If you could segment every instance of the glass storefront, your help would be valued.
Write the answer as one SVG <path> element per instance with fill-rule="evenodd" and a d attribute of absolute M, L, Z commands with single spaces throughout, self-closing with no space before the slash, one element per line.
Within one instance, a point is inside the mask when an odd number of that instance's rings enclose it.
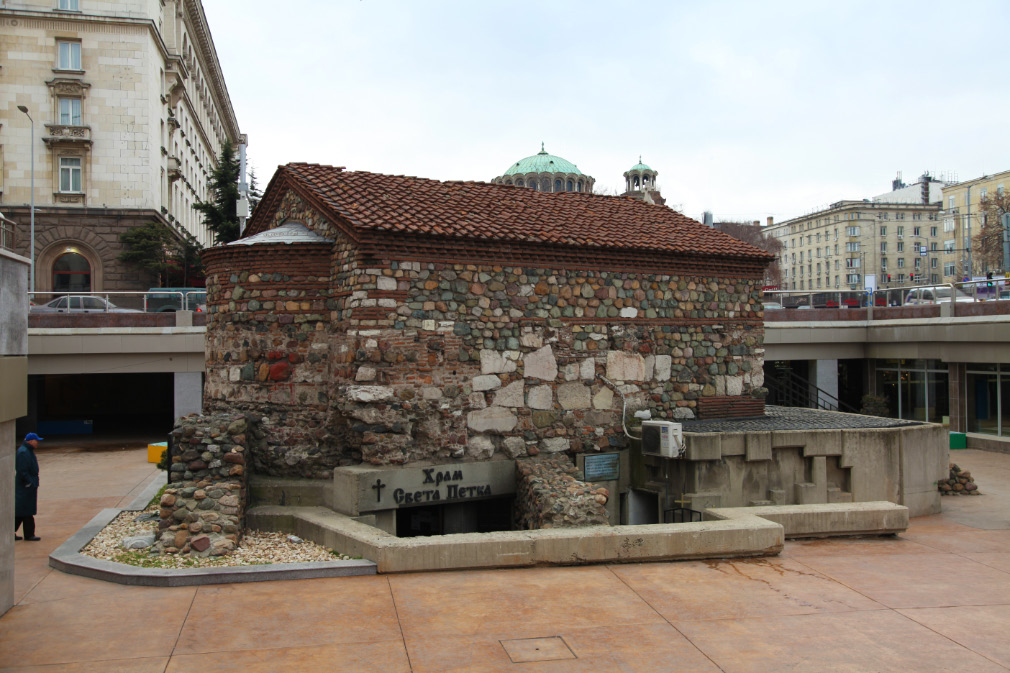
<path fill-rule="evenodd" d="M 947 366 L 940 360 L 879 360 L 876 367 L 876 393 L 885 397 L 891 416 L 896 418 L 941 423 L 949 422 L 949 376 Z"/>
<path fill-rule="evenodd" d="M 970 364 L 966 372 L 966 428 L 968 432 L 1000 436 L 1010 435 L 1010 365 L 982 365 Z"/>

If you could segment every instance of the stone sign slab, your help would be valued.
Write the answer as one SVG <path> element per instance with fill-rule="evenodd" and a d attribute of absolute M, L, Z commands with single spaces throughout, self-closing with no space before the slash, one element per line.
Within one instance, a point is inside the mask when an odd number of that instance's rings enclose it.
<path fill-rule="evenodd" d="M 353 514 L 406 507 L 446 504 L 509 495 L 515 492 L 515 463 L 511 459 L 468 463 L 457 463 L 418 467 L 378 468 L 355 466 L 334 469 L 334 487 L 344 492 L 335 495 L 337 503 L 344 505 L 338 509 L 354 509 Z M 354 504 L 348 503 L 348 496 L 353 495 L 355 500 Z"/>

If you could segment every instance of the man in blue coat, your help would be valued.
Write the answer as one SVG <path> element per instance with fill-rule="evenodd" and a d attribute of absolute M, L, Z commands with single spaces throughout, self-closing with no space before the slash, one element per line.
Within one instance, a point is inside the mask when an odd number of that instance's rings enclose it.
<path fill-rule="evenodd" d="M 35 527 L 34 516 L 37 511 L 37 497 L 39 485 L 39 466 L 34 451 L 43 439 L 34 433 L 28 433 L 16 452 L 15 491 L 15 540 L 22 540 L 16 533 L 19 527 L 23 526 L 24 540 L 29 541 L 38 541 L 42 538 L 35 536 Z"/>

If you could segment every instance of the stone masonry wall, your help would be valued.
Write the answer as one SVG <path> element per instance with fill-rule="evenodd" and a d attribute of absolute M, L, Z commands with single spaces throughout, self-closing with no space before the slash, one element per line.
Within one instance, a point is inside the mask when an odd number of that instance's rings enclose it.
<path fill-rule="evenodd" d="M 171 487 L 165 490 L 160 501 L 159 535 L 152 553 L 187 554 L 198 556 L 224 555 L 233 550 L 239 541 L 243 528 L 247 478 L 246 457 L 249 447 L 257 445 L 256 435 L 262 434 L 255 419 L 233 414 L 202 416 L 193 414 L 178 420 L 171 434 L 174 450 L 169 472 Z"/>
<path fill-rule="evenodd" d="M 516 528 L 520 530 L 597 525 L 610 525 L 605 507 L 609 496 L 608 489 L 577 480 L 578 470 L 566 456 L 547 456 L 516 461 L 517 473 L 517 486 L 515 502 Z"/>
<path fill-rule="evenodd" d="M 206 347 L 205 409 L 209 411 L 251 413 L 263 418 L 264 444 L 252 451 L 251 463 L 255 472 L 280 476 L 327 477 L 333 466 L 357 461 L 342 455 L 340 447 L 328 440 L 325 424 L 330 401 L 330 335 L 327 329 L 333 302 L 330 296 L 330 245 L 297 244 L 260 247 L 234 246 L 214 249 L 204 254 L 208 270 L 208 324 Z"/>
<path fill-rule="evenodd" d="M 394 464 L 433 459 L 485 460 L 500 452 L 512 458 L 546 453 L 607 450 L 627 444 L 621 425 L 622 401 L 614 386 L 627 396 L 632 408 L 650 407 L 655 418 L 694 419 L 702 397 L 753 399 L 764 395 L 761 360 L 763 329 L 758 315 L 760 295 L 759 281 L 731 278 L 705 279 L 661 274 L 404 262 L 390 262 L 388 267 L 360 269 L 346 279 L 351 286 L 333 323 L 336 413 L 331 418 L 331 432 L 372 464 Z"/>

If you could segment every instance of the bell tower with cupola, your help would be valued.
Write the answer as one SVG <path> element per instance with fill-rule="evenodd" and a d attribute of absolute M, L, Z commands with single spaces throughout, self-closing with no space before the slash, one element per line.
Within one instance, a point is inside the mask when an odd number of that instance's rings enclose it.
<path fill-rule="evenodd" d="M 656 180 L 659 173 L 643 163 L 640 155 L 639 162 L 623 174 L 626 182 L 626 191 L 622 195 L 627 196 L 655 204 L 661 205 L 665 204 L 665 200 L 661 195 Z"/>

